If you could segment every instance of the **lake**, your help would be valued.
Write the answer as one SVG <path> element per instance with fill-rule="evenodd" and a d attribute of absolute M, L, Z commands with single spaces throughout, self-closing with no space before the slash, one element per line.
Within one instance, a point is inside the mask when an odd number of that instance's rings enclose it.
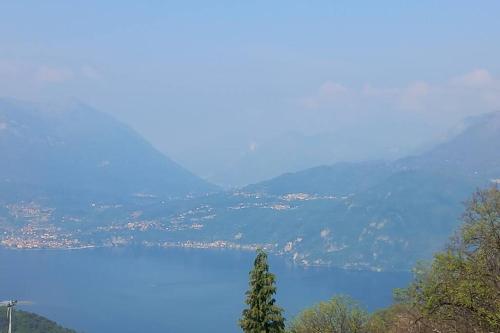
<path fill-rule="evenodd" d="M 255 253 L 224 250 L 163 249 L 154 248 L 102 248 L 79 250 L 12 250 L 0 249 L 0 300 L 14 299 L 34 301 L 33 305 L 21 307 L 25 310 L 41 314 L 65 326 L 87 333 L 188 332 L 240 332 L 237 322 L 244 306 L 244 294 L 248 286 L 248 273 L 253 263 Z M 290 318 L 306 307 L 337 294 L 347 294 L 358 300 L 370 311 L 391 304 L 392 288 L 405 286 L 411 279 L 410 273 L 386 273 L 351 271 L 329 268 L 305 268 L 291 264 L 282 258 L 270 256 L 271 271 L 277 275 L 277 303 L 284 308 L 286 317 Z"/>

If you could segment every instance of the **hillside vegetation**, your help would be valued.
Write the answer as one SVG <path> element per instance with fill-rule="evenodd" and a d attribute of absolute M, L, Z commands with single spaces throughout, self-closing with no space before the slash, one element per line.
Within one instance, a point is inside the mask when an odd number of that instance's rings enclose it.
<path fill-rule="evenodd" d="M 12 323 L 13 322 L 12 332 L 15 333 L 77 333 L 73 330 L 64 328 L 52 321 L 36 314 L 19 310 L 15 310 L 13 313 Z M 6 307 L 0 307 L 0 332 L 7 332 L 8 326 L 8 319 L 6 316 Z"/>

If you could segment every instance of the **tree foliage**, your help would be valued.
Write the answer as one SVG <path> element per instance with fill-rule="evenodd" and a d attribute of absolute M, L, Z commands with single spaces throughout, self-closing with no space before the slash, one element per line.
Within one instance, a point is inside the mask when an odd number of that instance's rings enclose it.
<path fill-rule="evenodd" d="M 308 333 L 312 332 L 319 333 L 357 333 L 363 332 L 363 328 L 368 318 L 368 314 L 355 302 L 350 298 L 343 296 L 337 296 L 326 302 L 321 302 L 309 309 L 306 309 L 295 318 L 289 328 L 289 333 Z"/>
<path fill-rule="evenodd" d="M 244 309 L 239 323 L 245 333 L 279 333 L 284 332 L 284 319 L 282 315 L 282 309 L 275 304 L 276 302 L 274 295 L 276 293 L 275 278 L 274 274 L 270 273 L 266 254 L 263 250 L 258 250 L 253 269 L 250 273 L 250 287 L 246 294 L 247 295 L 246 302 L 248 308 Z"/>
<path fill-rule="evenodd" d="M 416 280 L 408 290 L 408 295 L 414 306 L 421 310 L 422 319 L 432 323 L 437 322 L 447 330 L 451 332 L 500 332 L 500 192 L 496 186 L 489 189 L 476 192 L 469 201 L 463 217 L 464 222 L 458 234 L 453 238 L 446 251 L 437 254 L 429 269 L 420 272 Z"/>
<path fill-rule="evenodd" d="M 397 305 L 373 315 L 370 321 L 372 328 L 369 332 L 376 333 L 385 331 L 390 332 L 472 332 L 500 332 L 500 192 L 496 186 L 485 190 L 477 191 L 468 203 L 463 218 L 463 223 L 459 231 L 452 239 L 445 251 L 436 254 L 430 265 L 418 264 L 414 270 L 415 276 L 414 282 L 407 288 L 396 292 Z"/>

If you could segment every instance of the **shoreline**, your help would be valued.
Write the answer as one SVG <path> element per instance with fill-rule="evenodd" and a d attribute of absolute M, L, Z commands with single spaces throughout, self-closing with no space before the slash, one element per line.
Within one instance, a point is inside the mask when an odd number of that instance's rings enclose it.
<path fill-rule="evenodd" d="M 177 244 L 177 242 L 164 242 L 166 243 L 154 244 L 138 244 L 117 246 L 101 245 L 90 245 L 78 247 L 65 248 L 63 247 L 59 248 L 49 247 L 23 248 L 11 247 L 0 245 L 0 250 L 17 251 L 19 252 L 24 251 L 80 251 L 98 249 L 130 249 L 134 248 L 147 249 L 161 249 L 165 250 L 174 249 L 192 250 L 199 251 L 228 251 L 250 253 L 256 250 L 244 247 L 235 247 L 187 246 L 183 244 Z M 383 273 L 411 273 L 413 270 L 385 270 L 348 268 L 334 265 L 310 263 L 306 264 L 292 260 L 283 254 L 269 251 L 269 254 L 276 258 L 282 258 L 288 263 L 303 269 L 336 269 L 348 272 L 360 272 Z"/>

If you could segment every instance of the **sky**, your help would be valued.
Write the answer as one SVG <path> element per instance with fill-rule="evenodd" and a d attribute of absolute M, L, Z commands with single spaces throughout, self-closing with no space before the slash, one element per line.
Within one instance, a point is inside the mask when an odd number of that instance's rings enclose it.
<path fill-rule="evenodd" d="M 272 145 L 291 132 L 309 136 L 337 133 L 343 140 L 357 142 L 351 149 L 368 148 L 374 139 L 384 143 L 380 154 L 392 148 L 407 151 L 443 136 L 464 117 L 500 110 L 500 1 L 176 1 L 4 1 L 0 2 L 0 96 L 37 101 L 79 100 L 112 115 L 131 126 L 153 143 L 157 148 L 199 175 L 224 183 L 223 175 L 240 157 L 256 153 L 265 145 Z"/>

